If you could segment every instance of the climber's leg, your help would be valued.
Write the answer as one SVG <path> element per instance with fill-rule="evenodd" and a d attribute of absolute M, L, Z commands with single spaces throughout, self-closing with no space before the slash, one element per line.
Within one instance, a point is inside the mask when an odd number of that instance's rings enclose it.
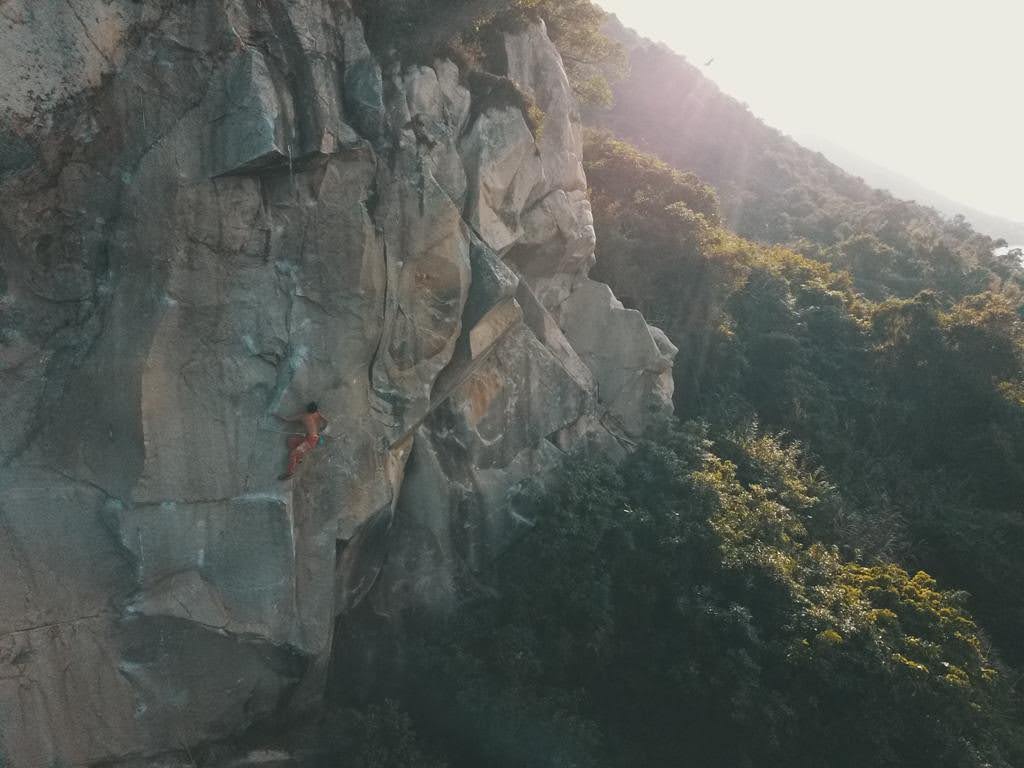
<path fill-rule="evenodd" d="M 289 456 L 289 462 L 286 471 L 279 479 L 286 479 L 293 476 L 298 466 L 309 452 L 314 448 L 318 440 L 317 436 L 309 436 L 299 440 L 298 444 L 291 449 Z M 291 439 L 288 444 L 291 445 Z"/>
<path fill-rule="evenodd" d="M 286 441 L 289 452 L 288 466 L 285 472 L 278 478 L 281 480 L 287 479 L 293 475 L 296 467 L 301 460 L 301 456 L 296 456 L 296 452 L 300 445 L 304 444 L 304 437 L 294 436 L 289 436 Z"/>

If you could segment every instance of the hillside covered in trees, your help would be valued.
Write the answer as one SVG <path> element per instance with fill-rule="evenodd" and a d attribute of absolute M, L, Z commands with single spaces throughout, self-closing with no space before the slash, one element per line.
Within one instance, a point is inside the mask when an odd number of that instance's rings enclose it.
<path fill-rule="evenodd" d="M 410 652 L 395 660 L 390 685 L 347 711 L 342 730 L 359 766 L 1004 766 L 1024 765 L 1024 710 L 1021 705 L 1024 622 L 1024 309 L 1020 268 L 991 254 L 996 243 L 959 220 L 872 189 L 761 122 L 675 54 L 611 24 L 629 64 L 601 34 L 601 17 L 586 1 L 543 0 L 479 19 L 456 43 L 475 67 L 500 78 L 501 63 L 488 54 L 488 31 L 535 13 L 543 16 L 568 62 L 590 124 L 584 154 L 598 243 L 595 276 L 667 333 L 680 350 L 674 365 L 676 417 L 618 468 L 574 454 L 561 490 L 530 499 L 535 527 L 486 573 L 458 612 L 442 623 L 425 621 Z"/>
<path fill-rule="evenodd" d="M 964 218 L 947 219 L 932 208 L 894 198 L 890 193 L 874 189 L 755 117 L 744 104 L 727 95 L 681 55 L 640 37 L 611 18 L 603 29 L 623 47 L 629 66 L 597 64 L 598 69 L 612 70 L 613 98 L 610 106 L 592 105 L 585 112 L 588 123 L 655 155 L 677 169 L 693 172 L 717 191 L 725 227 L 757 242 L 786 244 L 801 253 L 851 272 L 860 291 L 872 298 L 909 297 L 924 288 L 936 288 L 953 296 L 985 289 L 992 274 L 1006 280 L 1012 265 L 991 256 L 995 241 L 976 232 Z"/>

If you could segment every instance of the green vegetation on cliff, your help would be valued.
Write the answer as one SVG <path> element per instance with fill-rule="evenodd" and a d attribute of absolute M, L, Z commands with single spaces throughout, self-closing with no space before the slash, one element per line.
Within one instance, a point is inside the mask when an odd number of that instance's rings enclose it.
<path fill-rule="evenodd" d="M 798 452 L 763 433 L 711 441 L 703 428 L 692 424 L 641 447 L 618 469 L 578 458 L 559 491 L 534 500 L 535 527 L 485 575 L 488 587 L 446 622 L 420 633 L 407 654 L 399 722 L 414 722 L 423 746 L 455 766 L 762 766 L 1013 766 L 1024 756 L 1015 735 L 1009 678 L 998 670 L 964 605 L 965 595 L 942 590 L 926 572 L 911 573 L 892 563 L 854 564 L 810 533 L 816 525 L 841 513 L 842 500 L 820 474 L 805 467 Z M 421 763 L 395 760 L 378 765 L 411 766 Z"/>
<path fill-rule="evenodd" d="M 611 83 L 625 74 L 622 46 L 601 32 L 607 14 L 588 0 L 355 0 L 356 10 L 366 26 L 367 40 L 382 55 L 390 51 L 406 61 L 420 59 L 427 61 L 442 53 L 460 59 L 467 73 L 486 71 L 499 76 L 507 75 L 500 33 L 535 19 L 544 20 L 550 38 L 559 48 L 567 74 L 581 103 L 608 107 L 612 102 Z"/>
<path fill-rule="evenodd" d="M 619 296 L 659 323 L 681 349 L 676 363 L 677 413 L 706 420 L 717 434 L 759 426 L 799 442 L 805 456 L 824 467 L 839 488 L 848 509 L 829 536 L 848 551 L 918 563 L 972 594 L 972 605 L 1005 655 L 1021 662 L 1018 639 L 1024 628 L 1024 569 L 1013 564 L 1024 530 L 1019 500 L 1024 497 L 1024 327 L 1021 291 L 1014 281 L 988 281 L 991 290 L 970 294 L 965 285 L 954 296 L 930 289 L 910 298 L 873 302 L 854 290 L 851 274 L 781 247 L 754 244 L 715 226 L 710 190 L 692 175 L 681 174 L 605 135 L 593 135 L 587 145 L 587 162 L 598 236 L 597 278 L 607 280 Z"/>
<path fill-rule="evenodd" d="M 967 224 L 870 188 L 763 124 L 674 54 L 617 32 L 630 54 L 633 74 L 616 89 L 615 107 L 590 119 L 658 155 L 647 154 L 603 131 L 589 132 L 584 154 L 599 245 L 594 278 L 607 282 L 626 305 L 638 308 L 680 347 L 675 368 L 677 422 L 615 469 L 575 455 L 563 487 L 533 500 L 535 527 L 478 580 L 477 592 L 448 621 L 417 626 L 415 644 L 397 664 L 386 712 L 416 759 L 389 758 L 366 765 L 404 767 L 433 755 L 453 768 L 487 766 L 1014 766 L 1024 764 L 1024 714 L 1020 698 L 1024 623 L 1024 298 L 1019 268 L 991 254 L 994 243 Z M 586 3 L 543 0 L 513 10 L 544 15 L 569 61 L 593 39 L 599 18 Z M 585 83 L 594 63 L 581 58 L 575 79 Z"/>

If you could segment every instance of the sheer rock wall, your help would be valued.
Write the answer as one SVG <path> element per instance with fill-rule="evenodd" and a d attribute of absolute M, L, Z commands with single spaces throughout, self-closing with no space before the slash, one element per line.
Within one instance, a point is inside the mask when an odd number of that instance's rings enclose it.
<path fill-rule="evenodd" d="M 540 24 L 506 36 L 509 73 L 546 113 L 538 139 L 516 106 L 476 105 L 456 64 L 407 65 L 379 60 L 365 43 L 362 24 L 344 0 L 229 0 L 137 3 L 130 0 L 10 0 L 0 5 L 0 526 L 0 763 L 11 768 L 117 762 L 181 750 L 313 707 L 322 697 L 338 624 L 369 603 L 378 617 L 453 606 L 462 583 L 530 521 L 517 512 L 516 499 L 524 484 L 547 482 L 565 453 L 585 443 L 612 454 L 671 407 L 671 343 L 587 276 L 594 245 L 576 110 L 560 59 Z M 313 398 L 332 421 L 329 436 L 288 484 L 275 480 L 285 461 L 285 425 L 271 415 L 296 411 Z"/>

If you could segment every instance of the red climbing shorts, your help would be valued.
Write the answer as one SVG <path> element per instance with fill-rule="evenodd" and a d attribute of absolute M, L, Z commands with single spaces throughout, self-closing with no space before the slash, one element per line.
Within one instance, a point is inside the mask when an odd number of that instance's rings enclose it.
<path fill-rule="evenodd" d="M 286 474 L 291 475 L 309 452 L 318 444 L 319 437 L 314 435 L 310 435 L 303 438 L 297 437 L 290 437 L 288 440 L 288 446 L 290 449 L 288 466 Z"/>

